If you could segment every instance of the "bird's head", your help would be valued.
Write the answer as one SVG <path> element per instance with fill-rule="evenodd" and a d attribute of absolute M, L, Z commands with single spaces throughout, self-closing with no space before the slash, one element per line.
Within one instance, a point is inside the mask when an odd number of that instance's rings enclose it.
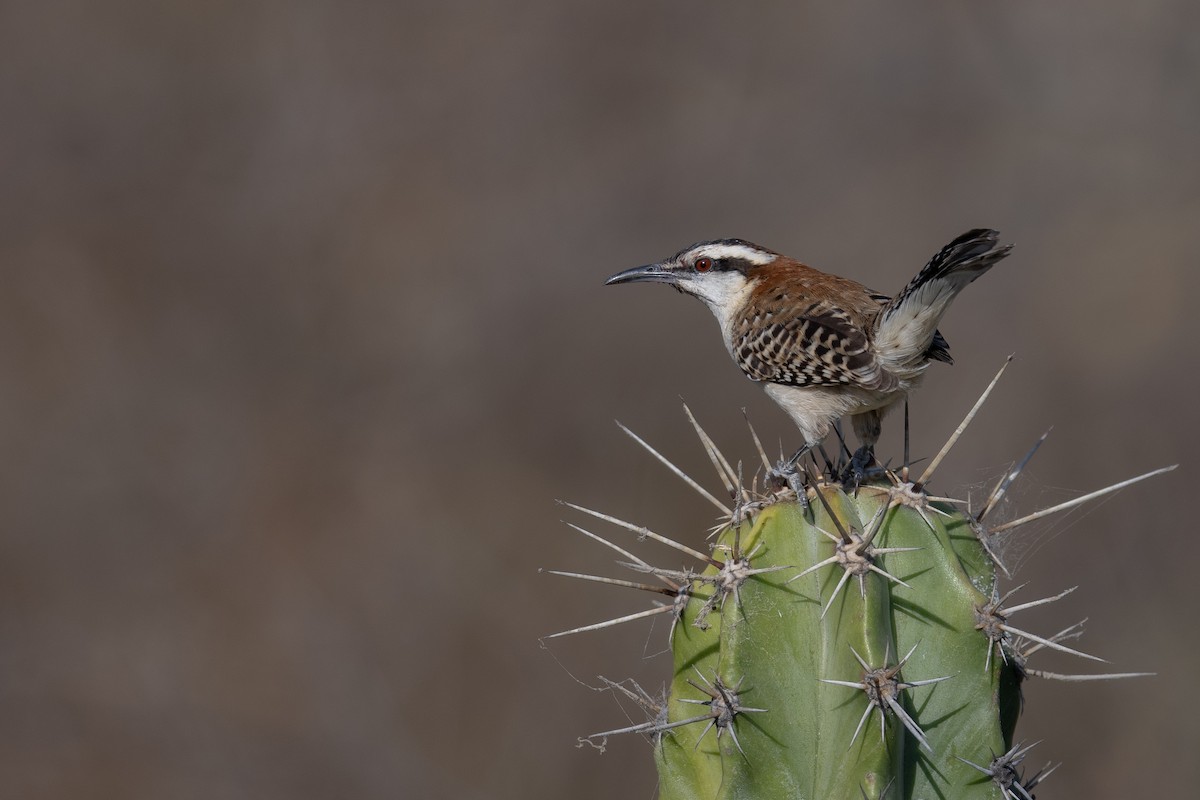
<path fill-rule="evenodd" d="M 741 297 L 754 279 L 754 271 L 779 259 L 780 255 L 773 251 L 739 239 L 722 239 L 694 244 L 663 261 L 626 270 L 612 276 L 606 281 L 606 285 L 635 282 L 656 282 L 669 284 L 680 291 L 702 299 L 719 316 Z"/>

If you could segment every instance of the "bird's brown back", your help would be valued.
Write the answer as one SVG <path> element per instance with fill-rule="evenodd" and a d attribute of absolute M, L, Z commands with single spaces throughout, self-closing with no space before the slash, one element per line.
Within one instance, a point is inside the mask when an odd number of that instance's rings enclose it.
<path fill-rule="evenodd" d="M 825 273 L 783 256 L 772 263 L 754 268 L 748 275 L 754 282 L 748 300 L 731 325 L 731 353 L 747 376 L 754 380 L 798 386 L 858 385 L 867 388 L 887 388 L 893 379 L 881 368 L 870 348 L 870 333 L 881 308 L 880 296 L 856 281 Z"/>

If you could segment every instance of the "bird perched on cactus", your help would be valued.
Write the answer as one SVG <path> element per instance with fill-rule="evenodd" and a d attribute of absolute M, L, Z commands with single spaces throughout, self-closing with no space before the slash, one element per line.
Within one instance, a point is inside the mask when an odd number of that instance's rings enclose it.
<path fill-rule="evenodd" d="M 1010 253 L 1011 245 L 998 246 L 998 231 L 974 228 L 948 244 L 894 297 L 874 292 L 855 281 L 822 272 L 769 249 L 735 238 L 696 243 L 661 262 L 626 270 L 610 277 L 606 283 L 663 282 L 704 301 L 718 320 L 727 350 L 748 378 L 764 384 L 765 391 L 788 413 L 803 434 L 804 447 L 791 462 L 823 440 L 835 421 L 848 414 L 862 445 L 854 464 L 860 471 L 870 463 L 881 429 L 881 418 L 919 384 L 931 361 L 951 362 L 948 344 L 936 327 L 957 293 Z"/>

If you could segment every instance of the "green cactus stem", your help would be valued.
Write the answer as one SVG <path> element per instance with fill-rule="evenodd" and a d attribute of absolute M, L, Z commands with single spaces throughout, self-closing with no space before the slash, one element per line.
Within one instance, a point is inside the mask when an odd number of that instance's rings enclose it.
<path fill-rule="evenodd" d="M 1022 525 L 1159 473 L 1167 467 L 1005 524 L 992 525 L 989 516 L 1042 441 L 1001 480 L 977 514 L 951 499 L 931 496 L 925 486 L 995 385 L 995 380 L 919 479 L 881 468 L 853 486 L 842 482 L 843 463 L 805 471 L 801 497 L 782 479 L 745 487 L 740 464 L 736 471 L 687 412 L 733 504 L 724 503 L 626 428 L 626 432 L 719 509 L 727 522 L 702 550 L 608 515 L 568 503 L 573 508 L 672 549 L 694 563 L 689 569 L 661 568 L 580 526 L 571 527 L 618 553 L 641 580 L 626 580 L 555 570 L 554 574 L 654 593 L 670 600 L 637 613 L 564 631 L 553 638 L 660 615 L 671 619 L 672 675 L 661 701 L 637 687 L 602 679 L 607 687 L 645 709 L 647 722 L 586 737 L 596 743 L 618 733 L 640 732 L 653 742 L 663 800 L 930 798 L 1029 800 L 1051 767 L 1027 775 L 1020 767 L 1030 748 L 1015 739 L 1022 682 L 1031 676 L 1085 679 L 1128 677 L 1142 673 L 1063 676 L 1029 668 L 1028 657 L 1044 647 L 1099 661 L 1062 643 L 1080 635 L 1080 623 L 1045 637 L 1012 626 L 1012 615 L 1059 599 L 1071 591 L 1015 605 L 998 585 L 1007 573 L 996 557 L 1001 538 Z M 768 474 L 776 473 L 753 437 Z"/>

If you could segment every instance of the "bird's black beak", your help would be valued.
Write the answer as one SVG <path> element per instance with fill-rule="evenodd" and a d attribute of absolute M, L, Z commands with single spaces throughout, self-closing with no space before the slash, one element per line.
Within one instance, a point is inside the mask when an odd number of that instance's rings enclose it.
<path fill-rule="evenodd" d="M 606 280 L 605 285 L 635 282 L 659 282 L 673 285 L 677 283 L 677 276 L 675 272 L 661 264 L 652 264 L 637 267 L 619 272 Z"/>

